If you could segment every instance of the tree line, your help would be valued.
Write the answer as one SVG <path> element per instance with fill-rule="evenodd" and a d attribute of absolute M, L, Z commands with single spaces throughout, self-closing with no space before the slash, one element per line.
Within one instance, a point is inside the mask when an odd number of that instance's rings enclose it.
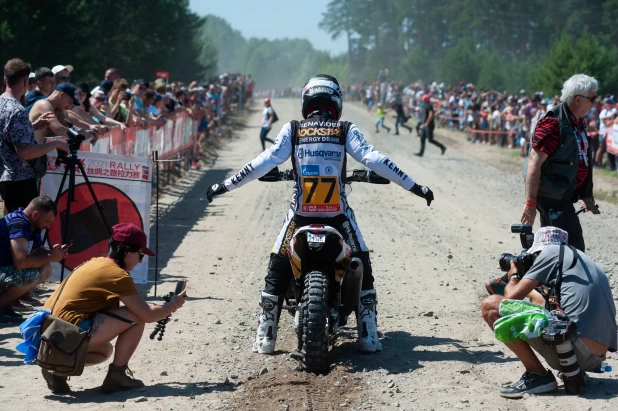
<path fill-rule="evenodd" d="M 189 10 L 189 0 L 45 0 L 0 0 L 0 55 L 4 64 L 10 58 L 18 57 L 30 63 L 34 70 L 38 67 L 45 66 L 49 68 L 59 64 L 72 64 L 76 70 L 71 74 L 75 79 L 94 83 L 102 80 L 105 68 L 116 67 L 128 79 L 139 78 L 152 79 L 156 70 L 169 71 L 172 79 L 188 81 L 214 73 L 216 66 L 216 50 L 204 50 L 198 39 L 198 33 L 205 20 Z"/>
<path fill-rule="evenodd" d="M 308 41 L 299 39 L 285 40 L 246 39 L 223 19 L 208 15 L 199 33 L 199 42 L 208 50 L 218 50 L 218 69 L 252 73 L 260 87 L 288 87 L 301 85 L 309 75 L 328 71 L 345 84 L 356 81 L 375 80 L 380 69 L 388 67 L 391 79 L 407 82 L 417 80 L 442 82 L 452 84 L 472 82 L 482 88 L 517 92 L 521 89 L 557 94 L 566 78 L 577 72 L 583 72 L 598 78 L 603 92 L 618 92 L 618 54 L 614 39 L 618 36 L 618 0 L 442 0 L 331 0 L 322 15 L 319 26 L 334 38 L 344 37 L 348 45 L 348 53 L 336 56 L 314 49 Z"/>
<path fill-rule="evenodd" d="M 307 39 L 294 39 L 272 40 L 253 38 L 246 39 L 224 19 L 213 15 L 208 15 L 200 31 L 198 43 L 202 44 L 204 50 L 216 50 L 218 71 L 239 72 L 251 74 L 256 83 L 258 88 L 282 88 L 302 86 L 307 78 L 319 72 L 327 72 L 345 79 L 349 69 L 347 59 L 343 56 L 332 57 L 326 52 L 316 50 Z"/>
<path fill-rule="evenodd" d="M 597 77 L 604 91 L 618 91 L 618 55 L 614 40 L 618 34 L 618 0 L 445 0 L 438 2 L 434 0 L 332 0 L 319 25 L 334 38 L 344 35 L 348 43 L 347 59 L 351 68 L 350 79 L 374 79 L 380 68 L 388 67 L 392 78 L 406 81 L 418 79 L 456 84 L 460 81 L 471 82 L 485 88 L 504 89 L 514 92 L 523 89 L 541 90 L 554 94 L 559 92 L 563 81 L 579 71 Z"/>

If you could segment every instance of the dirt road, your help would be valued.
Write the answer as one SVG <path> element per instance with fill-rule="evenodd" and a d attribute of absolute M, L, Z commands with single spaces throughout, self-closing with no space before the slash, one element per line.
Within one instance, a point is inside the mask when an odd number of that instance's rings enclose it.
<path fill-rule="evenodd" d="M 161 201 L 174 204 L 161 220 L 159 246 L 165 283 L 159 286 L 159 294 L 172 290 L 175 279 L 186 278 L 191 299 L 173 318 L 162 342 L 148 340 L 149 327 L 130 364 L 137 378 L 144 379 L 148 387 L 135 392 L 104 396 L 97 393 L 107 366 L 92 367 L 69 382 L 78 392 L 72 397 L 53 396 L 47 390 L 37 367 L 23 367 L 13 348 L 18 336 L 16 328 L 0 329 L 0 398 L 3 409 L 117 409 L 119 405 L 129 409 L 160 410 L 209 409 L 296 410 L 415 409 L 534 410 L 545 408 L 572 409 L 617 409 L 618 373 L 595 375 L 584 397 L 568 397 L 562 388 L 556 393 L 519 400 L 506 400 L 496 394 L 501 384 L 518 379 L 525 370 L 512 354 L 496 340 L 480 316 L 480 302 L 485 295 L 484 282 L 497 274 L 497 259 L 502 252 L 520 252 L 519 240 L 508 228 L 519 220 L 523 201 L 523 186 L 519 174 L 499 165 L 500 154 L 483 147 L 491 162 L 472 152 L 476 147 L 449 137 L 447 153 L 441 157 L 438 149 L 430 145 L 422 159 L 411 155 L 418 150 L 419 139 L 406 131 L 399 136 L 374 132 L 374 117 L 358 106 L 347 103 L 343 118 L 357 123 L 369 141 L 417 181 L 432 188 L 437 198 L 431 207 L 394 184 L 386 186 L 355 185 L 349 199 L 370 250 L 379 301 L 379 323 L 384 351 L 373 356 L 356 353 L 354 319 L 332 352 L 334 370 L 324 377 L 297 372 L 297 362 L 289 355 L 295 346 L 292 317 L 284 313 L 280 326 L 276 356 L 258 356 L 250 348 L 255 329 L 258 297 L 266 270 L 268 254 L 281 225 L 291 194 L 291 183 L 268 184 L 256 182 L 220 197 L 207 206 L 205 188 L 231 174 L 260 152 L 258 125 L 262 110 L 254 111 L 237 137 L 219 150 L 219 156 L 204 173 L 193 175 L 193 183 L 177 187 L 180 197 L 168 196 Z M 590 255 L 607 270 L 616 296 L 618 208 L 602 202 L 603 216 L 583 215 L 582 221 Z M 297 100 L 273 100 L 282 125 L 299 114 Z M 618 370 L 618 356 L 611 354 L 608 362 Z M 350 159 L 350 169 L 359 165 Z"/>

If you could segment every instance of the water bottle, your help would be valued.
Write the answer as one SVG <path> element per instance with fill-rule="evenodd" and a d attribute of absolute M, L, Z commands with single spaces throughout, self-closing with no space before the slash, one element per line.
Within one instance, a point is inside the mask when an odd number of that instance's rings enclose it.
<path fill-rule="evenodd" d="M 612 370 L 612 366 L 607 364 L 606 362 L 602 362 L 595 368 L 593 372 L 596 373 L 600 373 L 611 372 Z"/>

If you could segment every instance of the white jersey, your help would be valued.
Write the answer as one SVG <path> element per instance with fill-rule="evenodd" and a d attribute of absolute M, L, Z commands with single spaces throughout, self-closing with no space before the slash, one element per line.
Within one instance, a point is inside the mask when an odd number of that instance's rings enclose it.
<path fill-rule="evenodd" d="M 354 159 L 380 175 L 408 190 L 414 186 L 415 182 L 391 160 L 376 150 L 372 145 L 368 144 L 359 129 L 352 123 L 332 120 L 327 117 L 313 117 L 298 123 L 296 136 L 292 135 L 292 123 L 285 124 L 280 131 L 272 147 L 263 152 L 247 164 L 238 173 L 224 181 L 225 188 L 230 191 L 240 187 L 266 174 L 276 166 L 283 164 L 291 155 L 295 174 L 295 181 L 291 207 L 296 214 L 311 217 L 331 217 L 346 213 L 348 206 L 345 190 L 346 162 L 346 153 L 351 155 Z"/>

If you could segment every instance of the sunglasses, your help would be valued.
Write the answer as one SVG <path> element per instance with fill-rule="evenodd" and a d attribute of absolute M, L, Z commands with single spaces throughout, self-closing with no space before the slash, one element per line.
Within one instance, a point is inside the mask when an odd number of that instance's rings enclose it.
<path fill-rule="evenodd" d="M 578 96 L 582 97 L 588 100 L 593 104 L 597 97 L 596 95 L 591 97 L 589 97 L 582 95 L 575 95 Z"/>
<path fill-rule="evenodd" d="M 145 255 L 145 253 L 138 251 L 139 255 L 139 260 L 142 261 Z"/>
<path fill-rule="evenodd" d="M 97 101 L 104 102 L 105 100 L 105 98 L 103 97 L 95 97 L 96 102 Z"/>
<path fill-rule="evenodd" d="M 60 76 L 56 78 L 58 78 L 58 79 L 69 82 L 71 79 L 71 77 L 69 76 Z"/>

